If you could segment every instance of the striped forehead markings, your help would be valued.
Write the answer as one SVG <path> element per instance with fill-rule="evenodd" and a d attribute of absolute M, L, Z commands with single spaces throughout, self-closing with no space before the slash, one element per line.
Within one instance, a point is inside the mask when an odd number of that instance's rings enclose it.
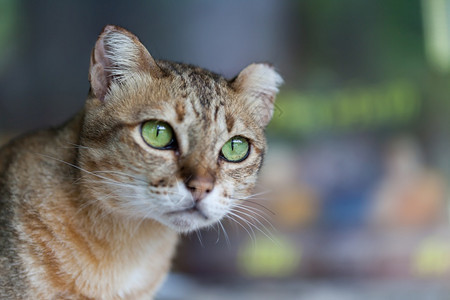
<path fill-rule="evenodd" d="M 230 133 L 232 131 L 234 124 L 235 120 L 234 117 L 230 114 L 226 114 L 225 117 L 226 124 L 228 132 Z"/>
<path fill-rule="evenodd" d="M 184 102 L 182 102 L 178 101 L 176 104 L 175 109 L 177 116 L 177 120 L 178 122 L 182 122 L 184 118 L 185 114 L 185 106 Z"/>

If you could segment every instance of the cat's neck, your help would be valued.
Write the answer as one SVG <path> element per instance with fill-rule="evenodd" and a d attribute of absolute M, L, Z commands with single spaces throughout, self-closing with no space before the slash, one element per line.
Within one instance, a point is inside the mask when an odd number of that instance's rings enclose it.
<path fill-rule="evenodd" d="M 119 215 L 112 215 L 95 206 L 85 208 L 77 219 L 75 228 L 83 228 L 82 232 L 86 235 L 84 249 L 79 253 L 78 264 L 79 270 L 83 272 L 83 282 L 78 283 L 83 290 L 83 294 L 88 295 L 93 298 L 98 298 L 102 295 L 109 295 L 113 298 L 118 295 L 125 295 L 130 291 L 137 291 L 137 294 L 126 295 L 131 299 L 137 298 L 139 291 L 154 290 L 161 282 L 169 270 L 170 262 L 174 252 L 178 237 L 177 233 L 165 226 L 151 219 L 127 219 Z"/>

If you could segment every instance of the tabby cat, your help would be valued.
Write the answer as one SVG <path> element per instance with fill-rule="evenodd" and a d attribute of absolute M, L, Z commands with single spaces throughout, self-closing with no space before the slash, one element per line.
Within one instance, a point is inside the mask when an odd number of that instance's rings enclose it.
<path fill-rule="evenodd" d="M 264 130 L 272 115 L 275 97 L 282 78 L 268 64 L 251 64 L 232 80 L 191 65 L 154 60 L 135 35 L 119 27 L 110 25 L 104 28 L 92 52 L 89 72 L 90 90 L 85 106 L 75 117 L 60 127 L 28 134 L 12 141 L 0 150 L 0 299 L 150 299 L 167 273 L 179 234 L 215 224 L 244 197 L 250 194 L 262 163 L 266 145 Z"/>

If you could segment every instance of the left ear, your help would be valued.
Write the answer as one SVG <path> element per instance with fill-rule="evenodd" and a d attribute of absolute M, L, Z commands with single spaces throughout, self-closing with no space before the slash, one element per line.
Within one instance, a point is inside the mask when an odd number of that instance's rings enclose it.
<path fill-rule="evenodd" d="M 273 114 L 275 97 L 279 90 L 278 88 L 283 82 L 282 78 L 274 69 L 271 65 L 263 63 L 256 64 L 252 64 L 243 69 L 232 83 L 233 88 L 240 93 L 242 97 L 246 100 L 255 118 L 263 128 L 267 125 L 271 119 Z"/>
<path fill-rule="evenodd" d="M 92 52 L 89 73 L 89 79 L 93 93 L 99 99 L 103 102 L 112 82 L 119 82 L 123 81 L 132 74 L 140 71 L 149 73 L 153 77 L 157 77 L 161 75 L 161 71 L 155 61 L 147 50 L 140 42 L 138 38 L 130 32 L 118 26 L 110 25 L 106 25 L 98 39 Z"/>

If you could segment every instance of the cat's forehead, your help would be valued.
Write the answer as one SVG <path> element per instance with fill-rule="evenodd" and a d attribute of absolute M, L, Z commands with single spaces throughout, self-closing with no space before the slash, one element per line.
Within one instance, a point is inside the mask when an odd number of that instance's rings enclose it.
<path fill-rule="evenodd" d="M 231 133 L 234 127 L 251 127 L 255 125 L 248 110 L 245 102 L 240 99 L 239 95 L 232 87 L 229 81 L 222 76 L 201 68 L 189 65 L 169 62 L 164 62 L 163 69 L 171 74 L 171 95 L 168 100 L 175 108 L 177 116 L 177 120 L 185 120 L 193 126 L 202 123 L 202 128 L 217 127 Z M 190 114 L 191 120 L 186 120 L 187 114 Z"/>
<path fill-rule="evenodd" d="M 216 102 L 221 100 L 224 96 L 226 97 L 230 89 L 228 81 L 222 76 L 192 65 L 162 61 L 158 61 L 158 64 L 171 82 L 170 87 L 172 93 L 183 98 L 191 97 L 197 99 L 203 105 L 207 107 Z"/>

